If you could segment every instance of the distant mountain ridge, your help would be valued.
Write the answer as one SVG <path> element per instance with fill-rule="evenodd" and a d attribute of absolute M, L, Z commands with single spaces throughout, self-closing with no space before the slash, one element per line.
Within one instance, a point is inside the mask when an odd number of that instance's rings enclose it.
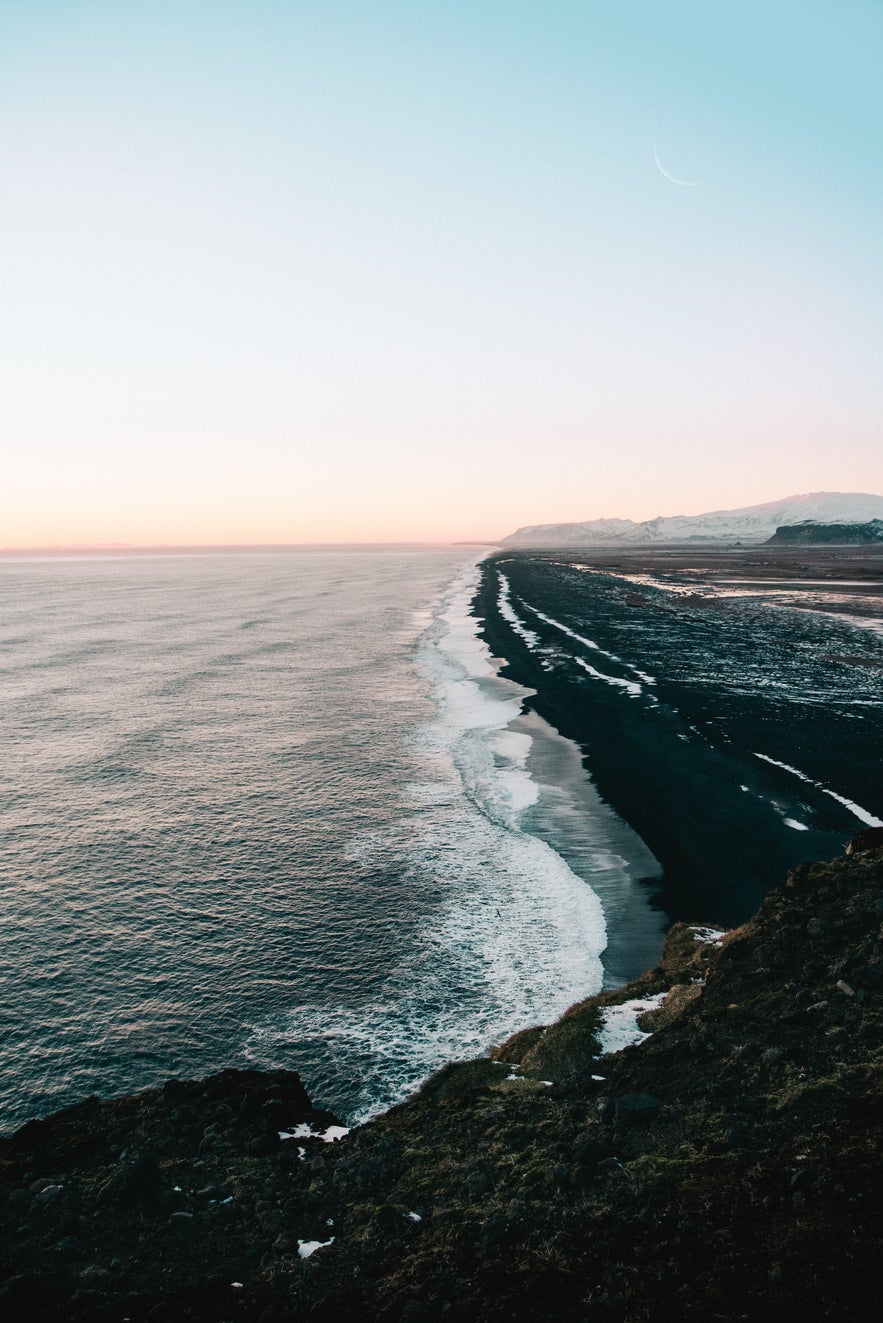
<path fill-rule="evenodd" d="M 641 522 L 616 518 L 603 518 L 583 522 L 526 526 L 502 539 L 502 545 L 532 547 L 602 545 L 613 543 L 672 543 L 688 541 L 739 541 L 760 542 L 772 536 L 783 525 L 814 523 L 859 524 L 883 518 L 883 496 L 865 493 L 816 492 L 790 496 L 779 500 L 733 510 L 721 510 L 693 516 L 661 516 Z"/>

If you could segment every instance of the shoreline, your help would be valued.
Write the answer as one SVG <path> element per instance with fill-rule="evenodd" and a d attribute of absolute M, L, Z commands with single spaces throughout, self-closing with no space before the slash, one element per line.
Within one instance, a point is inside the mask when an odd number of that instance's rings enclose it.
<path fill-rule="evenodd" d="M 634 980 L 658 961 L 667 926 L 663 914 L 650 903 L 650 889 L 658 885 L 662 868 L 641 839 L 600 794 L 585 765 L 582 750 L 575 741 L 560 732 L 527 702 L 522 713 L 512 724 L 513 729 L 527 733 L 533 741 L 527 757 L 527 770 L 539 786 L 539 799 L 522 814 L 521 830 L 548 843 L 599 900 L 606 925 L 606 944 L 600 954 L 603 973 L 602 991 L 614 990 Z M 496 658 L 501 670 L 507 665 L 504 658 Z"/>
<path fill-rule="evenodd" d="M 871 829 L 853 839 L 847 857 L 797 868 L 744 927 L 723 934 L 679 924 L 669 933 L 660 965 L 626 988 L 581 1001 L 552 1025 L 518 1033 L 487 1056 L 446 1066 L 406 1101 L 344 1137 L 330 1114 L 314 1106 L 292 1071 L 229 1071 L 104 1102 L 88 1099 L 0 1141 L 0 1298 L 12 1317 L 44 1323 L 210 1323 L 233 1316 L 251 1323 L 280 1323 L 292 1317 L 360 1323 L 454 1323 L 597 1319 L 601 1323 L 651 1323 L 658 1318 L 819 1319 L 864 1323 L 876 1318 L 880 1199 L 879 1062 L 883 949 L 878 933 L 883 894 L 883 829 Z"/>
<path fill-rule="evenodd" d="M 657 885 L 661 867 L 649 849 L 616 810 L 602 799 L 588 770 L 579 744 L 548 721 L 534 705 L 535 690 L 510 674 L 508 658 L 494 652 L 483 635 L 483 620 L 475 611 L 487 556 L 476 561 L 475 582 L 465 618 L 474 622 L 474 639 L 492 670 L 494 683 L 505 687 L 522 711 L 510 720 L 505 730 L 530 741 L 522 770 L 535 790 L 536 802 L 526 804 L 519 813 L 516 830 L 546 843 L 600 902 L 606 929 L 606 944 L 600 954 L 603 991 L 616 989 L 636 978 L 659 959 L 666 927 L 662 913 L 649 902 L 647 883 Z M 585 989 L 577 995 L 590 995 Z"/>
<path fill-rule="evenodd" d="M 709 577 L 707 551 L 595 551 L 590 567 L 583 549 L 569 553 L 501 552 L 482 561 L 482 581 L 472 607 L 491 653 L 505 660 L 501 673 L 533 691 L 525 705 L 579 747 L 586 769 L 602 798 L 629 824 L 662 865 L 662 877 L 646 879 L 648 902 L 674 921 L 732 925 L 744 921 L 756 908 L 768 888 L 792 866 L 836 852 L 862 824 L 880 821 L 873 811 L 858 817 L 844 805 L 867 797 L 876 765 L 880 704 L 860 709 L 849 730 L 856 756 L 844 759 L 838 703 L 807 708 L 764 705 L 766 694 L 731 701 L 723 689 L 704 699 L 693 687 L 668 682 L 664 673 L 651 685 L 636 681 L 646 663 L 641 648 L 649 627 L 662 632 L 664 646 L 676 646 L 700 628 L 712 634 L 729 605 L 711 605 L 703 592 Z M 866 681 L 883 662 L 878 636 L 864 629 L 853 650 L 864 647 L 869 657 L 837 656 L 831 660 Z M 686 585 L 672 609 L 663 590 L 611 582 L 650 571 Z M 806 561 L 790 550 L 781 556 L 763 554 L 757 576 L 762 580 L 785 571 L 794 578 Z M 863 557 L 869 587 L 876 588 L 883 571 L 883 557 Z M 855 564 L 824 549 L 828 578 Z M 601 639 L 607 654 L 585 650 L 578 641 L 582 629 Z M 500 604 L 499 565 L 512 580 L 504 616 Z M 506 617 L 523 593 L 530 604 L 514 622 Z M 735 714 L 729 732 L 718 718 L 729 703 Z M 860 789 L 838 794 L 843 777 L 852 777 Z M 750 579 L 748 559 L 739 556 L 740 573 Z M 571 620 L 571 638 L 562 624 L 552 629 L 552 620 Z M 823 775 L 804 769 L 816 759 Z M 592 613 L 592 625 L 576 624 L 588 612 Z M 584 666 L 582 655 L 603 667 Z"/>

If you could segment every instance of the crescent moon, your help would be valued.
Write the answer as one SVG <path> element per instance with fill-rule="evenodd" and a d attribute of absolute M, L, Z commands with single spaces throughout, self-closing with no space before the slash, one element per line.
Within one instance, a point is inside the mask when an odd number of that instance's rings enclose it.
<path fill-rule="evenodd" d="M 699 181 L 689 181 L 678 178 L 665 169 L 659 159 L 657 145 L 654 143 L 654 158 L 656 166 L 660 172 L 666 179 L 675 184 L 686 187 L 694 187 Z"/>

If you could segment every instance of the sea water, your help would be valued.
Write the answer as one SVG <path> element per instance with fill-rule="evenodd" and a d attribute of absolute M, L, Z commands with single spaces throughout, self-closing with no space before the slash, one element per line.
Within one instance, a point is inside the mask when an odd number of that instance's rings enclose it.
<path fill-rule="evenodd" d="M 574 1001 L 645 966 L 658 950 L 659 918 L 648 909 L 638 879 L 654 871 L 653 857 L 596 795 L 575 748 L 522 707 L 527 691 L 501 678 L 470 613 L 480 552 L 462 548 L 310 549 L 273 553 L 10 559 L 0 562 L 0 685 L 4 730 L 0 816 L 2 1127 L 6 1129 L 92 1093 L 107 1096 L 236 1064 L 297 1068 L 315 1099 L 352 1123 L 395 1103 L 446 1061 L 478 1053 L 517 1029 L 554 1018 Z"/>

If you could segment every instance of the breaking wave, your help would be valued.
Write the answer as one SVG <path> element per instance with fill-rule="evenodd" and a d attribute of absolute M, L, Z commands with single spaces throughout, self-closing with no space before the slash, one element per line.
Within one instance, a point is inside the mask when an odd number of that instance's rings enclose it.
<path fill-rule="evenodd" d="M 418 647 L 418 671 L 435 696 L 436 716 L 411 735 L 421 776 L 408 787 L 403 815 L 355 838 L 350 848 L 359 865 L 401 868 L 416 893 L 437 893 L 434 916 L 402 965 L 387 978 L 380 998 L 359 1006 L 298 1005 L 271 1026 L 255 1027 L 250 1045 L 254 1056 L 276 1055 L 281 1044 L 297 1043 L 300 1055 L 328 1079 L 322 1101 L 334 1104 L 334 1079 L 349 1078 L 347 1120 L 357 1123 L 397 1102 L 443 1063 L 480 1052 L 522 1027 L 558 1017 L 569 1005 L 601 988 L 606 931 L 600 898 L 549 843 L 526 830 L 523 822 L 542 790 L 528 770 L 533 736 L 515 728 L 528 690 L 499 677 L 470 610 L 478 573 L 475 565 L 459 576 L 438 605 Z M 598 868 L 610 870 L 610 850 L 599 845 Z"/>

